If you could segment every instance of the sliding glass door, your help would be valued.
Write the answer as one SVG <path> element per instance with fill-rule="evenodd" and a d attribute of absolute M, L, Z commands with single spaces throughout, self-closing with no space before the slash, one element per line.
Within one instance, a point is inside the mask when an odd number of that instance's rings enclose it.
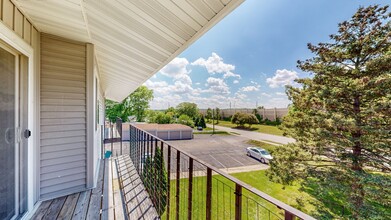
<path fill-rule="evenodd" d="M 26 127 L 27 115 L 27 73 L 26 58 L 21 59 L 22 56 L 17 53 L 0 42 L 0 182 L 0 219 L 11 219 L 20 217 L 27 209 L 27 139 L 22 135 L 23 133 L 21 126 Z M 21 63 L 20 60 L 24 60 L 24 64 Z"/>

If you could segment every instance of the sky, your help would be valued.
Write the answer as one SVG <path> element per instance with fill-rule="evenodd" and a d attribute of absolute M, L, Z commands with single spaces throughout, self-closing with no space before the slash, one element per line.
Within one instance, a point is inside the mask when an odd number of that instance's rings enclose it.
<path fill-rule="evenodd" d="M 298 60 L 305 60 L 313 56 L 307 48 L 308 43 L 316 44 L 322 42 L 329 42 L 329 35 L 337 32 L 338 23 L 349 19 L 356 11 L 358 7 L 374 4 L 386 5 L 391 2 L 383 0 L 263 0 L 247 0 L 212 28 L 182 53 L 174 59 L 156 74 L 144 83 L 147 87 L 154 90 L 154 99 L 150 104 L 152 109 L 164 109 L 177 106 L 180 102 L 195 102 L 200 109 L 209 108 L 253 108 L 260 106 L 267 108 L 280 108 L 287 107 L 290 103 L 285 92 L 285 85 L 299 86 L 293 81 L 298 78 L 312 77 L 310 73 L 303 72 L 296 67 Z"/>

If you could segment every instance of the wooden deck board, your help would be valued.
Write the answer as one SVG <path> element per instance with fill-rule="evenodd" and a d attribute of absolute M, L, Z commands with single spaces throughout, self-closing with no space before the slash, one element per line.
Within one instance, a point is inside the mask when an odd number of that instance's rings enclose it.
<path fill-rule="evenodd" d="M 79 196 L 80 193 L 76 193 L 68 196 L 67 197 L 63 206 L 58 216 L 58 219 L 68 220 L 72 219 L 72 216 L 74 212 Z"/>
<path fill-rule="evenodd" d="M 96 188 L 47 201 L 43 201 L 31 218 L 35 220 L 50 219 L 73 219 L 77 220 L 94 219 L 113 219 L 117 220 L 136 219 L 159 219 L 156 211 L 129 156 L 126 155 L 118 157 L 116 160 L 112 159 L 101 160 L 98 181 Z"/>

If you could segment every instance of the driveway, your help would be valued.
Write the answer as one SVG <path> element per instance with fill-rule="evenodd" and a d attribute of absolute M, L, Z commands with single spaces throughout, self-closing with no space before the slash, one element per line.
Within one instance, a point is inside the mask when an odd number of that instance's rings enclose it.
<path fill-rule="evenodd" d="M 281 136 L 268 134 L 256 132 L 254 131 L 249 131 L 238 129 L 237 129 L 226 127 L 215 125 L 215 129 L 223 131 L 232 132 L 240 134 L 240 135 L 249 139 L 260 141 L 269 141 L 282 144 L 286 144 L 290 143 L 295 142 L 295 139 Z M 210 127 L 212 127 L 211 123 L 207 125 Z"/>
<path fill-rule="evenodd" d="M 241 172 L 264 169 L 268 169 L 268 166 L 259 162 L 259 161 L 246 155 L 246 148 L 252 146 L 245 143 L 248 139 L 248 138 L 235 135 L 219 135 L 199 134 L 195 134 L 193 140 L 186 140 L 168 141 L 171 145 L 179 150 L 186 152 L 215 167 L 230 173 L 235 172 Z"/>

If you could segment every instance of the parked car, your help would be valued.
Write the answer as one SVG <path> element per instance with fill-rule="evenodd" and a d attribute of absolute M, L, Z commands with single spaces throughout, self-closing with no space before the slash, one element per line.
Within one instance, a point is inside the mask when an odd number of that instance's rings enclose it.
<path fill-rule="evenodd" d="M 198 131 L 202 131 L 203 129 L 203 127 L 202 126 L 198 126 L 197 129 Z"/>
<path fill-rule="evenodd" d="M 248 147 L 247 150 L 247 156 L 250 156 L 255 158 L 259 160 L 263 163 L 269 163 L 269 161 L 273 159 L 273 158 L 268 151 L 262 148 L 254 147 Z"/>

